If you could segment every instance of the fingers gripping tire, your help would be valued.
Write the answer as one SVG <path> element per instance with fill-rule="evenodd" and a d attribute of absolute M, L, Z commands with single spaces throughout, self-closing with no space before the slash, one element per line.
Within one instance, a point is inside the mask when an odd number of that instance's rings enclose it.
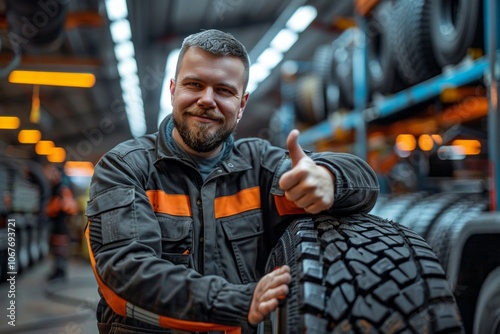
<path fill-rule="evenodd" d="M 313 333 L 317 334 L 336 333 L 464 333 L 459 311 L 445 278 L 445 274 L 433 252 L 419 235 L 403 226 L 376 216 L 366 214 L 346 217 L 317 216 L 298 219 L 289 226 L 273 250 L 268 260 L 267 271 L 287 263 L 291 268 L 292 281 L 288 295 L 273 316 L 278 333 Z"/>

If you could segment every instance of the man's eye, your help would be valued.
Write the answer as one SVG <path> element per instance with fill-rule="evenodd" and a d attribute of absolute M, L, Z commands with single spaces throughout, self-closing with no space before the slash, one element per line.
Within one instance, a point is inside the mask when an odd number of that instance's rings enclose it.
<path fill-rule="evenodd" d="M 230 89 L 222 88 L 217 89 L 222 93 L 227 94 L 232 94 L 232 91 L 228 90 Z"/>

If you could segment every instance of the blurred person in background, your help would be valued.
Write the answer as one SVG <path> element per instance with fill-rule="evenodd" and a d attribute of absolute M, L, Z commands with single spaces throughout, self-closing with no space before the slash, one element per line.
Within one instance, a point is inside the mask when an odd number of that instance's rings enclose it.
<path fill-rule="evenodd" d="M 67 271 L 69 252 L 69 247 L 70 239 L 68 225 L 69 217 L 78 213 L 79 209 L 78 204 L 73 195 L 69 178 L 64 174 L 63 169 L 51 164 L 44 165 L 44 173 L 51 186 L 51 193 L 46 212 L 51 224 L 50 243 L 50 252 L 53 258 L 54 263 L 52 271 L 47 280 L 65 279 L 67 275 Z"/>

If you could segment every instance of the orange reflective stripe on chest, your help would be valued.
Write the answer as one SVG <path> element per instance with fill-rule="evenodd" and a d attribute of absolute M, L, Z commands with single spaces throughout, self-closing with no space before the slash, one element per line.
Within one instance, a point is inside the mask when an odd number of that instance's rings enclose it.
<path fill-rule="evenodd" d="M 161 190 L 148 190 L 146 192 L 150 202 L 155 212 L 160 213 L 168 214 L 178 216 L 192 216 L 192 212 L 191 207 L 189 200 L 189 196 L 181 194 L 168 194 Z"/>
<path fill-rule="evenodd" d="M 259 186 L 251 188 L 245 189 L 233 195 L 219 197 L 215 199 L 214 204 L 215 218 L 217 219 L 234 215 L 247 211 L 255 209 L 259 209 L 261 207 L 260 190 Z"/>

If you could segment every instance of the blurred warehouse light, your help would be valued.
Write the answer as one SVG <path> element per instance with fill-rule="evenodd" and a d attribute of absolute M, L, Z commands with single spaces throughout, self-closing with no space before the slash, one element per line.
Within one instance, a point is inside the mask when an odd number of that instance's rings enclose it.
<path fill-rule="evenodd" d="M 452 145 L 460 147 L 464 155 L 477 155 L 481 153 L 481 144 L 479 140 L 473 140 L 457 139 L 452 142 Z"/>
<path fill-rule="evenodd" d="M 12 116 L 0 116 L 0 129 L 15 129 L 19 128 L 20 124 L 20 120 L 18 117 Z"/>
<path fill-rule="evenodd" d="M 50 162 L 55 163 L 61 163 L 65 161 L 66 156 L 66 152 L 64 148 L 60 147 L 53 147 L 50 152 L 47 156 L 47 160 Z"/>
<path fill-rule="evenodd" d="M 59 86 L 72 87 L 89 88 L 94 86 L 95 82 L 95 75 L 91 73 L 58 72 L 38 71 L 14 70 L 9 75 L 8 80 L 10 83 L 23 84 L 42 85 Z"/>
<path fill-rule="evenodd" d="M 270 43 L 270 46 L 280 52 L 284 53 L 288 51 L 295 43 L 298 39 L 299 37 L 297 33 L 288 29 L 284 28 L 285 29 L 280 30 L 276 36 L 274 37 Z"/>
<path fill-rule="evenodd" d="M 64 166 L 64 170 L 67 175 L 71 177 L 82 176 L 92 176 L 92 175 L 94 171 L 94 166 L 92 162 L 86 161 L 67 161 Z"/>
<path fill-rule="evenodd" d="M 286 23 L 286 27 L 298 33 L 304 31 L 312 22 L 316 18 L 317 14 L 317 10 L 312 6 L 303 6 L 299 7 Z"/>
<path fill-rule="evenodd" d="M 432 150 L 434 146 L 434 142 L 431 136 L 427 134 L 422 134 L 424 135 L 419 136 L 418 140 L 418 144 L 419 148 L 423 151 L 430 151 Z"/>
<path fill-rule="evenodd" d="M 45 140 L 41 140 L 37 142 L 35 148 L 35 152 L 39 155 L 48 155 L 50 154 L 52 149 L 56 146 L 55 145 L 53 141 Z"/>
<path fill-rule="evenodd" d="M 106 0 L 105 5 L 108 17 L 110 21 L 110 30 L 111 36 L 115 44 L 114 50 L 116 58 L 118 62 L 117 66 L 118 72 L 121 78 L 120 82 L 122 90 L 122 95 L 125 105 L 125 110 L 132 136 L 137 137 L 145 134 L 147 129 L 142 94 L 140 87 L 140 83 L 137 72 L 137 63 L 135 57 L 134 45 L 131 40 L 132 36 L 128 15 L 126 0 Z"/>
<path fill-rule="evenodd" d="M 35 144 L 39 141 L 41 140 L 42 135 L 40 131 L 38 130 L 33 130 L 23 129 L 25 130 L 21 130 L 18 134 L 18 140 L 20 143 L 27 144 Z"/>
<path fill-rule="evenodd" d="M 309 26 L 317 16 L 317 11 L 315 7 L 311 6 L 301 6 L 291 16 L 283 27 L 270 42 L 268 47 L 258 56 L 256 61 L 250 68 L 250 79 L 247 90 L 251 92 L 257 88 L 259 84 L 263 81 L 270 75 L 272 70 L 281 62 L 284 57 L 284 54 L 295 44 L 299 37 L 299 34 Z"/>
<path fill-rule="evenodd" d="M 115 44 L 121 44 L 119 43 L 130 41 L 132 36 L 131 29 L 129 21 L 125 18 L 118 21 L 111 22 L 110 27 L 111 36 Z M 112 2 L 116 2 L 116 0 L 109 0 L 105 2 L 107 3 Z"/>

